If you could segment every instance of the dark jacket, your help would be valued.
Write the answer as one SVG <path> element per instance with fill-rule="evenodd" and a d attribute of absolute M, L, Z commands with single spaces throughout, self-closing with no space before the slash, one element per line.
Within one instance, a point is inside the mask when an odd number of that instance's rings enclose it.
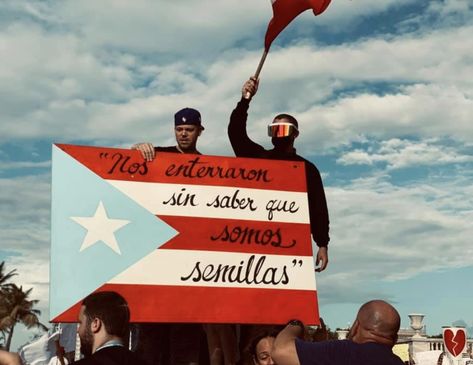
<path fill-rule="evenodd" d="M 318 170 L 314 164 L 293 152 L 289 154 L 279 151 L 275 149 L 267 150 L 260 145 L 251 140 L 248 136 L 246 128 L 249 104 L 249 100 L 242 98 L 233 111 L 230 118 L 230 122 L 228 128 L 228 133 L 230 141 L 236 156 L 239 157 L 262 158 L 276 160 L 302 161 L 305 163 L 306 171 L 307 188 L 310 217 L 310 221 L 312 237 L 319 247 L 327 246 L 329 241 L 329 221 L 327 205 L 323 186 L 320 174 Z"/>
<path fill-rule="evenodd" d="M 114 346 L 101 349 L 90 356 L 73 363 L 79 365 L 141 365 L 146 364 L 137 354 L 121 346 Z"/>

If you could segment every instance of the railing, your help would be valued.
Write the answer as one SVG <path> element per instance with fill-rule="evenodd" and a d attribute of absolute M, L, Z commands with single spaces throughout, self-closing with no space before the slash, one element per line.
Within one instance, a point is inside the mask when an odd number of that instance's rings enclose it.
<path fill-rule="evenodd" d="M 443 343 L 443 339 L 439 338 L 430 338 L 424 337 L 422 338 L 412 338 L 406 341 L 402 341 L 405 343 L 409 343 L 409 351 L 411 362 L 409 363 L 413 363 L 412 359 L 416 352 L 432 351 L 440 351 L 445 352 L 445 348 Z M 473 339 L 467 339 L 467 346 L 465 352 L 468 355 L 463 355 L 472 358 L 473 348 Z M 443 361 L 439 358 L 440 363 Z"/>

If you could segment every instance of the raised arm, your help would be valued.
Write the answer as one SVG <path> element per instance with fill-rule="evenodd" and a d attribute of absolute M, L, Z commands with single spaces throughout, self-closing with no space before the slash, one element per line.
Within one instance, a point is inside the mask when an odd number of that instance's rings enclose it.
<path fill-rule="evenodd" d="M 279 333 L 274 342 L 273 347 L 271 352 L 271 356 L 275 363 L 279 365 L 300 365 L 295 343 L 296 339 L 302 335 L 304 330 L 302 322 L 295 320 L 297 321 L 292 321 Z"/>
<path fill-rule="evenodd" d="M 247 124 L 248 110 L 251 99 L 256 94 L 258 86 L 258 80 L 251 78 L 242 86 L 242 97 L 233 111 L 230 118 L 230 122 L 228 126 L 228 135 L 234 152 L 237 157 L 259 157 L 259 154 L 264 153 L 264 148 L 250 139 L 247 133 Z"/>

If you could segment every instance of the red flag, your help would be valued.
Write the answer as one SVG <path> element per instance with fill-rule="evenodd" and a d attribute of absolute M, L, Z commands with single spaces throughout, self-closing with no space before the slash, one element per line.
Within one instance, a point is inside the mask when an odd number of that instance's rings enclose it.
<path fill-rule="evenodd" d="M 300 14 L 308 9 L 312 9 L 315 15 L 321 14 L 328 6 L 331 0 L 271 0 L 273 9 L 273 17 L 269 23 L 265 38 L 265 51 L 269 50 L 270 46 L 273 41 L 286 26 L 295 18 Z"/>

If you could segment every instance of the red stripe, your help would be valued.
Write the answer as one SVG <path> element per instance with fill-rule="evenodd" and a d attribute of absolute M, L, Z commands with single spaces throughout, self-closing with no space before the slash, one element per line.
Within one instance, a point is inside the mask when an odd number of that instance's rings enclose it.
<path fill-rule="evenodd" d="M 297 161 L 274 161 L 263 159 L 256 159 L 169 153 L 160 152 L 152 163 L 145 162 L 140 153 L 134 150 L 57 144 L 57 146 L 104 179 L 132 181 L 221 186 L 247 188 L 306 192 L 306 187 L 304 163 Z M 227 173 L 231 167 L 238 173 L 242 168 L 246 172 L 248 179 L 238 178 L 198 177 L 200 168 L 204 174 L 208 167 L 213 167 L 215 172 L 217 167 L 221 167 Z M 194 177 L 183 176 L 184 170 Z M 198 161 L 191 169 L 192 163 L 197 157 Z M 187 168 L 178 169 L 180 165 L 187 166 Z"/>
<path fill-rule="evenodd" d="M 118 292 L 124 296 L 129 304 L 133 322 L 167 322 L 226 323 L 251 323 L 284 324 L 290 319 L 297 318 L 307 324 L 319 324 L 319 317 L 316 291 L 266 289 L 216 288 L 198 287 L 156 286 L 145 286 L 106 284 L 97 291 L 110 290 Z M 81 303 L 77 304 L 51 322 L 76 322 Z"/>
<path fill-rule="evenodd" d="M 171 216 L 158 216 L 180 233 L 160 248 L 167 249 L 199 250 L 231 252 L 242 252 L 246 253 L 306 256 L 312 256 L 312 248 L 310 236 L 310 224 L 305 224 L 236 220 Z"/>

